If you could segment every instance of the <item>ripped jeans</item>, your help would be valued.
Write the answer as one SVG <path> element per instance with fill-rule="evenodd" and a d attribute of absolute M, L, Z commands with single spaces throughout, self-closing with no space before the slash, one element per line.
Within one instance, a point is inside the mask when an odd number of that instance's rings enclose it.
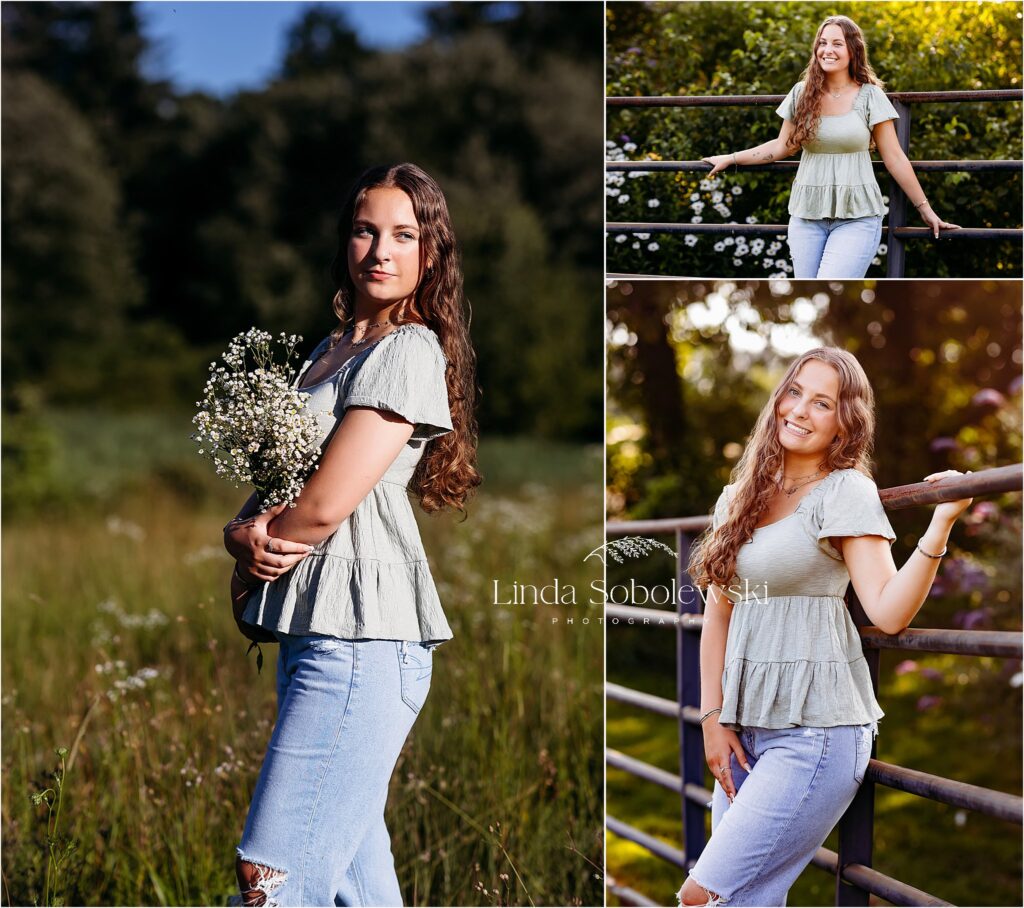
<path fill-rule="evenodd" d="M 348 640 L 318 635 L 297 636 L 279 633 L 280 647 L 277 681 L 278 717 L 258 779 L 237 856 L 259 871 L 244 904 L 266 897 L 265 905 L 401 906 L 403 902 L 384 816 L 390 776 L 430 688 L 433 644 L 388 640 Z"/>
<path fill-rule="evenodd" d="M 781 729 L 746 727 L 739 736 L 752 770 L 748 774 L 731 754 L 730 767 L 736 794 L 731 804 L 719 781 L 715 781 L 712 806 L 712 835 L 689 875 L 700 887 L 719 898 L 709 898 L 707 905 L 736 906 L 786 906 L 787 892 L 851 804 L 864 778 L 877 728 L 877 720 L 866 724 L 825 727 L 800 726 Z"/>

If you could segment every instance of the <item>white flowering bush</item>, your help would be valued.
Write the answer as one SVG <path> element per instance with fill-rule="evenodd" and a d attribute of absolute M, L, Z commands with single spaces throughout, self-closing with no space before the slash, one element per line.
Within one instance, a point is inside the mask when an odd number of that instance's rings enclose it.
<path fill-rule="evenodd" d="M 281 334 L 277 341 L 284 349 L 284 363 L 275 363 L 272 349 L 273 339 L 269 333 L 253 328 L 235 337 L 221 358 L 225 364 L 211 363 L 209 377 L 193 423 L 197 430 L 190 437 L 199 445 L 198 454 L 213 460 L 216 472 L 237 486 L 252 484 L 260 496 L 261 511 L 286 501 L 292 507 L 310 473 L 318 468 L 320 428 L 316 414 L 307 407 L 311 395 L 291 387 L 297 372 L 290 362 L 297 357 L 296 348 L 301 336 Z"/>

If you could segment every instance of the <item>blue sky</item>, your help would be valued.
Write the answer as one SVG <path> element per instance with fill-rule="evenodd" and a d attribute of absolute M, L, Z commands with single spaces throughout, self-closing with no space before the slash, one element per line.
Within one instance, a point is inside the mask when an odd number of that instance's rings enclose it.
<path fill-rule="evenodd" d="M 222 96 L 244 88 L 258 88 L 273 74 L 283 55 L 285 33 L 307 8 L 317 5 L 340 8 L 365 45 L 380 48 L 401 48 L 425 36 L 422 20 L 425 9 L 434 4 L 429 2 L 336 2 L 332 3 L 292 2 L 181 2 L 170 0 L 166 2 L 141 2 L 137 4 L 147 36 L 159 46 L 148 66 L 151 75 L 169 78 L 179 90 L 202 90 Z"/>

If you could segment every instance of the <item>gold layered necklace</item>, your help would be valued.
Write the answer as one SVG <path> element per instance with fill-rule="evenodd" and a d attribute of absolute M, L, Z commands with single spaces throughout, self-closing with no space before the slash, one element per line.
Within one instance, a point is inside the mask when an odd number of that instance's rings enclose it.
<path fill-rule="evenodd" d="M 799 489 L 814 481 L 819 477 L 823 475 L 823 471 L 820 470 L 815 473 L 799 477 L 789 477 L 783 476 L 783 486 L 782 490 L 787 496 L 791 496 Z M 785 480 L 794 482 L 801 479 L 805 480 L 794 485 L 788 489 L 785 488 Z"/>

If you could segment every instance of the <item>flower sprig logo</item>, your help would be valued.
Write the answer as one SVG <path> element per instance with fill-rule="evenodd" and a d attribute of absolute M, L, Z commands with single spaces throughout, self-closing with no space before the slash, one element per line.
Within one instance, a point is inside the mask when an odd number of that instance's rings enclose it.
<path fill-rule="evenodd" d="M 600 559 L 603 565 L 607 565 L 607 557 L 622 565 L 627 557 L 634 559 L 648 556 L 652 551 L 662 550 L 674 558 L 676 554 L 675 550 L 664 544 L 647 537 L 635 536 L 625 536 L 620 539 L 609 541 L 591 551 L 583 560 L 586 561 L 592 557 L 596 557 Z"/>

